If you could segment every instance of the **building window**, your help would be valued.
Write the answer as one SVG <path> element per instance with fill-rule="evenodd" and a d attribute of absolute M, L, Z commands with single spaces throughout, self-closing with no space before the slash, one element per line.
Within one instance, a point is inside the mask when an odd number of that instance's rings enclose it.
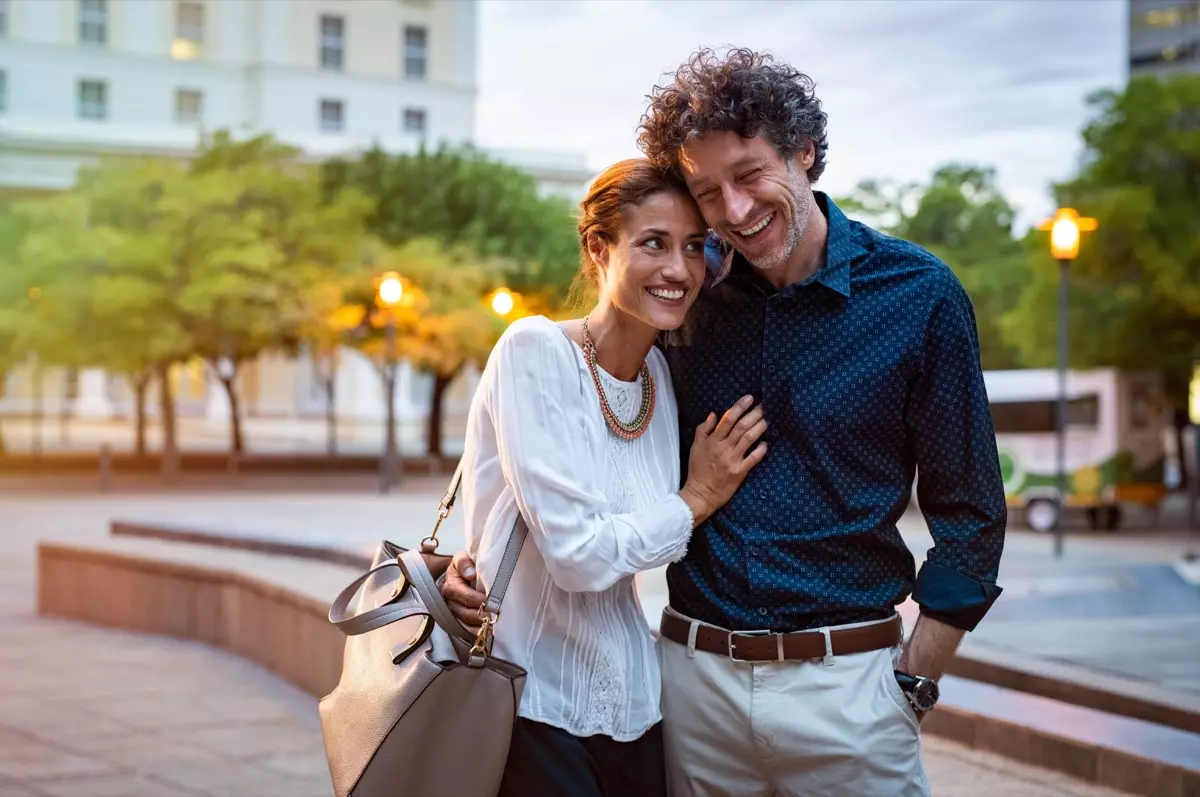
<path fill-rule="evenodd" d="M 0 0 L 0 38 L 6 38 L 8 31 L 9 9 L 9 4 L 8 0 Z"/>
<path fill-rule="evenodd" d="M 320 19 L 320 64 L 323 69 L 336 70 L 341 71 L 343 67 L 345 41 L 344 36 L 344 20 L 342 16 L 322 15 Z"/>
<path fill-rule="evenodd" d="M 6 112 L 7 108 L 7 75 L 5 71 L 0 70 L 0 113 Z"/>
<path fill-rule="evenodd" d="M 322 132 L 333 133 L 342 132 L 344 124 L 344 115 L 343 102 L 339 100 L 330 100 L 322 99 L 320 103 L 320 128 Z"/>
<path fill-rule="evenodd" d="M 80 119 L 99 120 L 105 120 L 107 116 L 107 88 L 105 82 L 92 80 L 80 80 L 78 90 L 78 115 Z"/>
<path fill-rule="evenodd" d="M 1139 19 L 1139 27 L 1166 28 L 1189 26 L 1200 21 L 1200 3 L 1193 2 L 1146 11 Z"/>
<path fill-rule="evenodd" d="M 200 57 L 203 49 L 205 16 L 203 3 L 196 0 L 181 0 L 176 5 L 176 15 L 175 38 L 172 44 L 172 56 L 178 60 L 190 60 Z"/>
<path fill-rule="evenodd" d="M 427 118 L 426 110 L 409 108 L 404 110 L 403 115 L 403 128 L 406 133 L 414 134 L 423 138 L 426 134 Z"/>
<path fill-rule="evenodd" d="M 428 48 L 428 36 L 427 29 L 422 26 L 405 26 L 404 31 L 405 74 L 408 79 L 423 80 L 427 77 Z"/>
<path fill-rule="evenodd" d="M 107 0 L 79 0 L 79 37 L 81 42 L 90 44 L 103 45 L 107 43 L 108 14 Z"/>
<path fill-rule="evenodd" d="M 203 100 L 203 95 L 201 91 L 188 89 L 177 89 L 175 96 L 175 111 L 177 123 L 190 124 L 198 123 L 202 120 Z"/>

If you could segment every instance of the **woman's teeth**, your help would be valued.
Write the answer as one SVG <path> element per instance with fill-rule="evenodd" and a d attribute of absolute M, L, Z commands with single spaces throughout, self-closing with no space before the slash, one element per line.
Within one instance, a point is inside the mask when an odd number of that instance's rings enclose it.
<path fill-rule="evenodd" d="M 682 290 L 672 290 L 648 288 L 647 291 L 655 297 L 667 300 L 678 300 L 683 298 L 686 292 Z"/>
<path fill-rule="evenodd" d="M 748 237 L 753 235 L 765 228 L 771 221 L 775 213 L 771 213 L 765 217 L 759 222 L 752 227 L 742 230 L 737 230 L 738 234 L 744 237 Z"/>

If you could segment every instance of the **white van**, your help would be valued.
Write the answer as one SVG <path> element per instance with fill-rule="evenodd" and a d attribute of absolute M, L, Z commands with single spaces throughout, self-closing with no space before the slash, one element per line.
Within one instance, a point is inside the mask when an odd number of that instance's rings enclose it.
<path fill-rule="evenodd" d="M 1085 510 L 1094 529 L 1116 529 L 1120 524 L 1122 503 L 1156 507 L 1167 492 L 1164 481 L 1163 408 L 1161 377 L 1156 373 L 1099 369 L 1067 372 L 1067 416 L 1065 458 L 1066 483 L 1065 509 Z M 1053 369 L 984 372 L 1009 508 L 1021 512 L 1029 528 L 1043 532 L 1053 529 L 1058 517 L 1056 422 L 1059 373 Z"/>

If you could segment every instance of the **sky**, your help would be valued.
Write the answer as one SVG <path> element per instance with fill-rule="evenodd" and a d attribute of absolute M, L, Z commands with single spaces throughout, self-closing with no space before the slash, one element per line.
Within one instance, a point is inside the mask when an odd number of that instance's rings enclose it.
<path fill-rule="evenodd" d="M 1049 185 L 1072 174 L 1081 152 L 1080 132 L 1090 116 L 1085 97 L 1098 88 L 1119 88 L 1126 80 L 1127 0 L 480 0 L 480 89 L 477 124 L 478 141 L 485 147 L 584 153 L 592 171 L 638 153 L 634 136 L 649 90 L 699 46 L 742 46 L 766 51 L 812 76 L 829 119 L 829 166 L 817 187 L 837 197 L 867 178 L 926 181 L 939 164 L 959 162 L 995 167 L 1000 188 L 1019 211 L 1018 226 L 1034 223 L 1052 210 Z"/>

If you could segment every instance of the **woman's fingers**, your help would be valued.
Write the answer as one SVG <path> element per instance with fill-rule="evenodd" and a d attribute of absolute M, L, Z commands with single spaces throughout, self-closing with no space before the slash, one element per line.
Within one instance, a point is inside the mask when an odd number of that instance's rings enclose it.
<path fill-rule="evenodd" d="M 742 398 L 726 411 L 717 426 L 714 435 L 718 440 L 724 440 L 729 436 L 735 426 L 752 406 L 753 400 L 752 396 L 747 395 Z"/>
<path fill-rule="evenodd" d="M 767 422 L 760 419 L 754 426 L 744 431 L 738 442 L 736 450 L 739 455 L 743 455 L 748 451 L 755 441 L 759 439 L 765 432 L 767 428 Z"/>
<path fill-rule="evenodd" d="M 767 451 L 767 444 L 764 442 L 758 444 L 742 461 L 740 468 L 743 475 L 747 473 L 764 458 Z"/>

